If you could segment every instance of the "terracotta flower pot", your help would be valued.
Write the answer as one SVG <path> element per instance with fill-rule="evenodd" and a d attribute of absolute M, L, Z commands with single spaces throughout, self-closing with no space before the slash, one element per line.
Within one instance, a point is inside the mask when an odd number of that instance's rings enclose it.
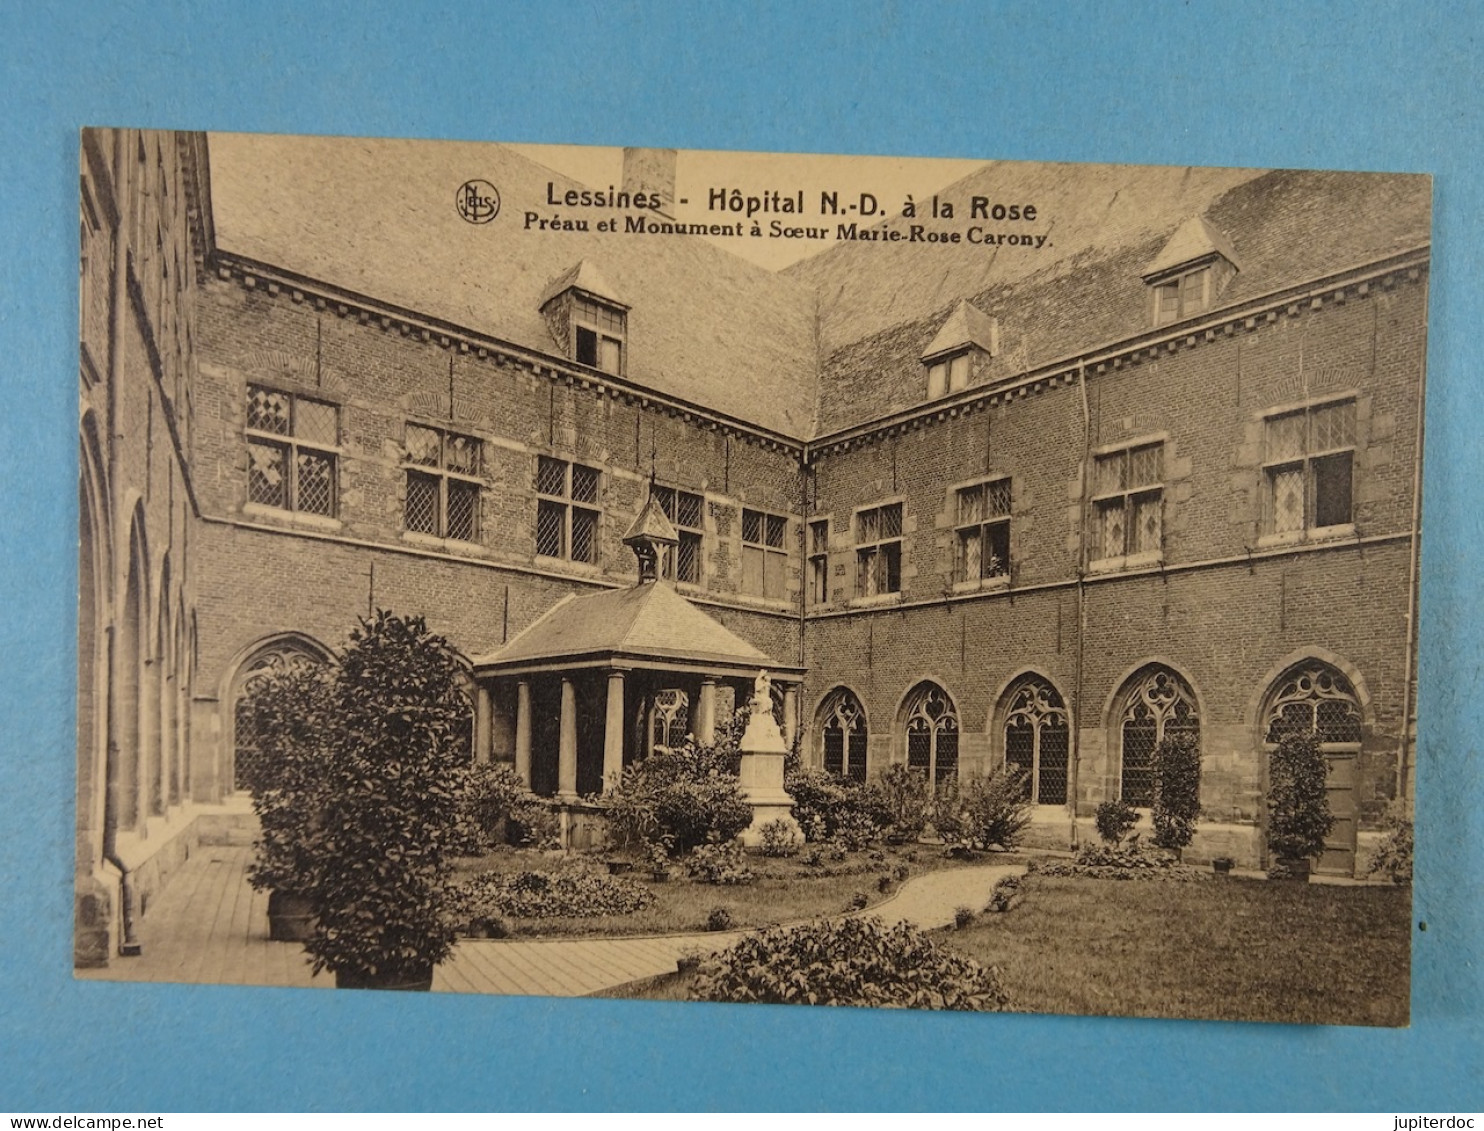
<path fill-rule="evenodd" d="M 268 903 L 269 937 L 272 941 L 304 942 L 312 936 L 316 917 L 314 904 L 308 897 L 289 892 L 275 890 L 270 893 Z"/>
<path fill-rule="evenodd" d="M 429 963 L 415 968 L 402 968 L 384 971 L 374 975 L 348 971 L 336 971 L 336 987 L 343 989 L 367 989 L 424 992 L 432 990 L 433 966 Z"/>

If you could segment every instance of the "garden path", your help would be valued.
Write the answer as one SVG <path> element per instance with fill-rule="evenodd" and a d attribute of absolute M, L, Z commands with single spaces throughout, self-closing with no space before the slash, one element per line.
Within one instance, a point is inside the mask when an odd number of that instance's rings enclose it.
<path fill-rule="evenodd" d="M 267 895 L 254 891 L 245 879 L 252 852 L 250 845 L 200 845 L 143 915 L 137 928 L 143 952 L 135 958 L 114 957 L 106 969 L 76 971 L 81 980 L 254 985 L 329 988 L 335 983 L 329 974 L 314 976 L 299 944 L 271 942 L 267 936 Z M 446 992 L 560 996 L 582 996 L 673 971 L 681 955 L 712 952 L 737 940 L 742 931 L 633 938 L 526 940 L 463 940 L 435 973 L 433 990 Z M 905 920 L 926 929 L 951 924 L 957 907 L 982 908 L 999 878 L 1024 871 L 1015 865 L 984 865 L 931 873 L 906 881 L 893 898 L 857 914 L 877 915 L 889 923 Z"/>

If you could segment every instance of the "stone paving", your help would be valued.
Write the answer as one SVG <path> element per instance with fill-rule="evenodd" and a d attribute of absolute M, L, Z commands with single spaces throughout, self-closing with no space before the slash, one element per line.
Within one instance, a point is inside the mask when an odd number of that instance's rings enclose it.
<path fill-rule="evenodd" d="M 248 845 L 200 845 L 137 925 L 143 953 L 133 958 L 114 957 L 106 970 L 77 970 L 77 977 L 92 980 L 333 988 L 334 978 L 325 972 L 314 978 L 300 944 L 272 942 L 267 937 L 267 895 L 253 890 L 244 877 L 253 852 Z M 582 996 L 673 971 L 680 956 L 722 949 L 741 936 L 741 931 L 628 938 L 528 940 L 463 940 L 436 970 L 432 989 L 445 992 L 561 996 Z M 891 924 L 904 919 L 926 929 L 950 924 L 958 907 L 983 908 L 1000 877 L 1024 871 L 1015 865 L 991 865 L 935 872 L 905 882 L 895 897 L 858 914 L 877 915 Z"/>

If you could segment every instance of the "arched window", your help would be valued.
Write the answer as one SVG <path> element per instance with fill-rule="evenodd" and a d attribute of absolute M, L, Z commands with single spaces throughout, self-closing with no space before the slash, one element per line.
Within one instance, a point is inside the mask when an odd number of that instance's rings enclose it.
<path fill-rule="evenodd" d="M 304 666 L 316 666 L 327 661 L 328 654 L 308 641 L 292 638 L 273 641 L 252 655 L 239 669 L 233 693 L 233 780 L 236 788 L 247 788 L 238 775 L 237 767 L 248 764 L 250 753 L 256 749 L 257 736 L 253 732 L 247 702 L 257 684 L 269 675 Z"/>
<path fill-rule="evenodd" d="M 1154 787 L 1153 758 L 1155 749 L 1164 737 L 1188 733 L 1199 743 L 1200 725 L 1197 705 L 1193 692 L 1179 676 L 1167 668 L 1155 666 L 1143 670 L 1135 677 L 1125 698 L 1121 721 L 1121 749 L 1122 771 L 1120 797 L 1131 805 L 1145 807 L 1152 806 Z"/>
<path fill-rule="evenodd" d="M 1358 698 L 1346 677 L 1329 665 L 1314 661 L 1289 670 L 1274 686 L 1264 717 L 1265 741 L 1274 745 L 1289 733 L 1316 733 L 1324 746 L 1334 749 L 1352 748 L 1358 750 L 1362 737 L 1362 717 Z"/>
<path fill-rule="evenodd" d="M 959 727 L 955 709 L 946 692 L 935 683 L 925 682 L 914 689 L 905 704 L 904 717 L 908 769 L 920 772 L 936 784 L 956 779 L 958 763 Z"/>
<path fill-rule="evenodd" d="M 864 783 L 867 775 L 867 747 L 868 731 L 866 718 L 862 706 L 852 692 L 842 687 L 835 690 L 827 697 L 820 709 L 820 731 L 822 738 L 823 765 L 826 772 Z"/>
<path fill-rule="evenodd" d="M 688 732 L 688 696 L 683 690 L 671 688 L 656 692 L 651 710 L 650 731 L 650 750 L 669 749 L 680 746 Z"/>
<path fill-rule="evenodd" d="M 1069 744 L 1069 722 L 1063 699 L 1051 684 L 1039 676 L 1029 675 L 1017 682 L 1008 693 L 1003 728 L 1005 763 L 1026 773 L 1026 796 L 1037 804 L 1064 805 L 1067 800 Z"/>

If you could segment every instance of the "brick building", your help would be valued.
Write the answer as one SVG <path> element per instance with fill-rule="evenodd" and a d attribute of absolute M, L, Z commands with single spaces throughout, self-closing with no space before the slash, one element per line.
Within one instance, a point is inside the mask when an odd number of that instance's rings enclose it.
<path fill-rule="evenodd" d="M 786 675 L 779 713 L 809 762 L 859 778 L 903 762 L 939 779 L 984 774 L 1006 761 L 1030 771 L 1040 840 L 1064 845 L 1106 797 L 1147 804 L 1152 747 L 1167 732 L 1199 736 L 1203 824 L 1189 855 L 1260 860 L 1266 749 L 1284 727 L 1316 728 L 1327 745 L 1337 826 L 1321 867 L 1348 873 L 1387 801 L 1411 797 L 1418 507 L 1430 204 L 1426 178 L 1330 173 L 991 164 L 942 195 L 985 204 L 978 239 L 949 246 L 852 239 L 775 275 L 692 235 L 521 229 L 524 205 L 581 187 L 503 147 L 97 132 L 85 135 L 83 235 L 83 590 L 79 719 L 78 962 L 98 962 L 127 938 L 127 920 L 210 822 L 244 804 L 233 783 L 236 702 L 265 665 L 327 659 L 371 605 L 424 614 L 470 658 L 478 757 L 517 763 L 540 790 L 558 794 L 561 696 L 500 659 L 538 654 L 517 639 L 562 602 L 632 587 L 637 567 L 622 538 L 651 496 L 676 537 L 660 566 L 673 589 L 748 656 L 756 649 Z M 572 675 L 574 724 L 632 728 L 622 759 L 680 728 L 710 727 L 727 674 L 693 668 L 684 679 L 589 680 L 616 707 L 597 709 Z M 632 151 L 624 191 L 665 196 L 645 222 L 664 225 L 676 155 Z M 506 202 L 490 223 L 467 223 L 454 191 L 477 174 Z M 604 751 L 578 740 L 573 779 L 601 789 Z M 1036 219 L 995 222 L 992 201 L 1036 202 Z M 609 678 L 625 661 L 607 644 Z"/>

